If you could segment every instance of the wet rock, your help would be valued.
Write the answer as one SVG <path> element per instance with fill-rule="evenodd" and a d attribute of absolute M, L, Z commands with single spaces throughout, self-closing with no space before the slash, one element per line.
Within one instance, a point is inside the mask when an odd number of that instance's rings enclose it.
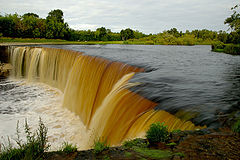
<path fill-rule="evenodd" d="M 10 74 L 11 69 L 12 71 L 12 65 L 8 63 L 0 63 L 0 77 L 8 77 Z"/>

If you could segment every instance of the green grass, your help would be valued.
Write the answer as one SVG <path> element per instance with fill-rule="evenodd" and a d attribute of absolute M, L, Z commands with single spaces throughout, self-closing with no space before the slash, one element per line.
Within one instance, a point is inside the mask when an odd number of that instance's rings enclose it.
<path fill-rule="evenodd" d="M 143 148 L 148 146 L 148 144 L 145 140 L 140 138 L 136 138 L 136 139 L 126 141 L 123 143 L 123 147 L 126 148 L 140 147 Z"/>
<path fill-rule="evenodd" d="M 18 122 L 17 125 L 16 132 L 17 138 L 15 141 L 18 146 L 19 147 L 13 147 L 11 144 L 10 138 L 9 140 L 8 138 L 9 143 L 7 147 L 6 145 L 5 147 L 2 143 L 1 146 L 4 146 L 1 151 L 0 152 L 0 160 L 15 160 L 25 159 L 23 160 L 39 159 L 42 157 L 44 152 L 47 151 L 50 146 L 48 143 L 47 136 L 47 132 L 48 130 L 40 119 L 39 120 L 39 125 L 38 129 L 32 132 L 26 120 L 25 123 L 25 127 L 26 141 L 24 144 L 22 139 L 20 139 L 20 133 L 21 133 L 19 129 Z"/>
<path fill-rule="evenodd" d="M 66 44 L 66 45 L 70 44 L 75 45 L 93 45 L 100 44 L 98 45 L 113 44 L 123 44 L 123 41 L 81 41 L 83 42 L 77 41 L 70 41 L 58 39 L 52 39 L 36 38 L 37 39 L 31 38 L 15 38 L 1 37 L 0 39 L 0 43 L 33 43 L 50 44 L 62 44 L 62 45 Z"/>
<path fill-rule="evenodd" d="M 240 133 L 240 119 L 238 120 L 233 124 L 232 129 L 233 132 Z"/>
<path fill-rule="evenodd" d="M 56 39 L 52 39 L 36 38 L 37 39 L 29 38 L 13 38 L 5 37 L 1 37 L 0 39 L 0 43 L 9 43 L 13 42 L 26 43 L 47 43 L 51 42 L 49 43 L 56 42 L 67 42 L 66 40 Z"/>
<path fill-rule="evenodd" d="M 110 147 L 106 144 L 108 143 L 105 141 L 101 142 L 103 141 L 97 140 L 99 141 L 95 141 L 94 146 L 94 153 L 97 154 L 98 154 L 104 151 L 105 150 L 106 150 Z"/>
<path fill-rule="evenodd" d="M 68 142 L 64 142 L 61 150 L 59 151 L 63 151 L 63 152 L 68 154 L 71 153 L 78 151 L 77 150 L 77 149 L 76 145 L 69 144 Z"/>
<path fill-rule="evenodd" d="M 142 155 L 142 156 L 154 159 L 167 158 L 172 157 L 173 155 L 173 153 L 169 151 L 166 151 L 154 149 L 143 148 L 135 147 L 134 150 L 136 152 Z"/>
<path fill-rule="evenodd" d="M 215 49 L 211 51 L 216 52 L 220 52 L 220 53 L 224 52 L 224 49 Z"/>
<path fill-rule="evenodd" d="M 59 39 L 54 39 L 36 38 L 16 38 L 4 37 L 0 37 L 0 43 L 34 43 L 47 44 L 66 45 L 100 45 L 113 44 L 117 44 L 136 45 L 180 45 L 178 44 L 166 42 L 155 42 L 151 40 L 142 40 L 136 39 L 124 41 L 70 41 Z M 212 43 L 210 42 L 197 42 L 193 45 L 209 45 Z M 181 45 L 190 45 L 186 43 Z"/>
<path fill-rule="evenodd" d="M 124 153 L 126 158 L 128 158 L 132 157 L 132 153 L 130 152 L 126 152 Z"/>
<path fill-rule="evenodd" d="M 133 148 L 135 152 L 136 152 L 142 156 L 152 159 L 157 159 L 168 158 L 172 158 L 174 156 L 180 156 L 178 157 L 183 158 L 185 155 L 184 154 L 180 152 L 174 153 L 170 151 L 166 150 L 153 149 L 145 148 L 135 147 Z M 127 155 L 131 156 L 130 154 Z M 126 156 L 126 153 L 125 154 Z"/>

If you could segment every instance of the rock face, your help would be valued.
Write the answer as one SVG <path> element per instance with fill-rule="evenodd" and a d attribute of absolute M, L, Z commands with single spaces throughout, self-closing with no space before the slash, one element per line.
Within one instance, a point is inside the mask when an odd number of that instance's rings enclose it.
<path fill-rule="evenodd" d="M 1 46 L 1 43 L 0 46 L 0 64 L 3 63 L 8 63 L 9 61 L 9 56 L 8 51 L 9 51 L 7 46 Z"/>
<path fill-rule="evenodd" d="M 10 73 L 10 72 L 12 69 L 12 65 L 8 63 L 0 63 L 0 77 L 8 77 Z"/>

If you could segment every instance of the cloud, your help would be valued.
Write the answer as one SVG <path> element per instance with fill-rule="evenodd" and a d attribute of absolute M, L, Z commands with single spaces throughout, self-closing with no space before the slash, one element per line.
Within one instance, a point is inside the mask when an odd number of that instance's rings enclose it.
<path fill-rule="evenodd" d="M 54 9 L 63 9 L 65 21 L 69 23 L 69 25 L 75 29 L 95 29 L 102 26 L 109 28 L 113 31 L 119 31 L 124 28 L 132 28 L 147 33 L 156 33 L 175 27 L 181 30 L 185 31 L 186 29 L 190 30 L 197 29 L 225 30 L 228 28 L 223 23 L 226 18 L 231 14 L 231 7 L 238 3 L 236 0 L 192 0 L 132 0 L 77 0 L 40 0 L 36 1 L 28 0 L 10 0 L 6 1 L 0 0 L 1 4 L 0 8 L 1 14 L 10 13 L 16 13 L 23 14 L 29 12 L 34 12 L 45 18 L 50 11 Z"/>

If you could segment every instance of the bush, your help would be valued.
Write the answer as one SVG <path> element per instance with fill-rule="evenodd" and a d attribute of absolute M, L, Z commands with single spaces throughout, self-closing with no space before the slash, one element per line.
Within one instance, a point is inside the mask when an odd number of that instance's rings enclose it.
<path fill-rule="evenodd" d="M 236 55 L 240 55 L 240 45 L 228 44 L 230 45 L 226 45 L 225 49 L 224 47 L 224 52 L 230 54 Z"/>
<path fill-rule="evenodd" d="M 169 134 L 168 129 L 167 131 L 167 126 L 164 126 L 164 123 L 156 122 L 158 123 L 155 123 L 151 124 L 151 125 L 149 129 L 146 133 L 146 137 L 148 140 L 150 144 L 152 144 L 160 142 L 166 142 L 168 140 Z"/>
<path fill-rule="evenodd" d="M 102 142 L 99 140 L 97 141 L 95 141 L 94 146 L 94 153 L 97 154 L 101 153 L 103 151 L 108 149 L 109 147 L 106 142 L 107 141 Z"/>
<path fill-rule="evenodd" d="M 139 138 L 135 138 L 137 139 L 129 140 L 124 142 L 123 145 L 124 148 L 128 148 L 139 147 L 144 148 L 148 146 L 147 142 L 143 139 Z"/>
<path fill-rule="evenodd" d="M 232 129 L 233 132 L 240 133 L 240 119 L 238 120 L 233 124 Z"/>
<path fill-rule="evenodd" d="M 224 49 L 225 45 L 223 42 L 217 41 L 218 42 L 214 42 L 212 45 L 212 51 L 214 51 L 218 49 Z"/>
<path fill-rule="evenodd" d="M 22 139 L 20 139 L 20 133 L 18 125 L 18 122 L 17 125 L 17 139 L 14 141 L 16 142 L 18 146 L 17 148 L 13 148 L 11 144 L 10 139 L 8 139 L 9 143 L 7 147 L 4 147 L 0 154 L 0 160 L 4 160 L 21 159 L 38 159 L 42 156 L 45 151 L 47 151 L 50 146 L 51 145 L 47 144 L 47 130 L 40 117 L 39 122 L 39 127 L 36 131 L 32 132 L 31 131 L 27 121 L 25 121 L 25 125 L 26 143 L 23 143 Z"/>
<path fill-rule="evenodd" d="M 69 144 L 68 142 L 64 142 L 62 148 L 62 150 L 60 150 L 68 154 L 71 153 L 78 151 L 77 150 L 77 149 L 76 145 Z"/>

